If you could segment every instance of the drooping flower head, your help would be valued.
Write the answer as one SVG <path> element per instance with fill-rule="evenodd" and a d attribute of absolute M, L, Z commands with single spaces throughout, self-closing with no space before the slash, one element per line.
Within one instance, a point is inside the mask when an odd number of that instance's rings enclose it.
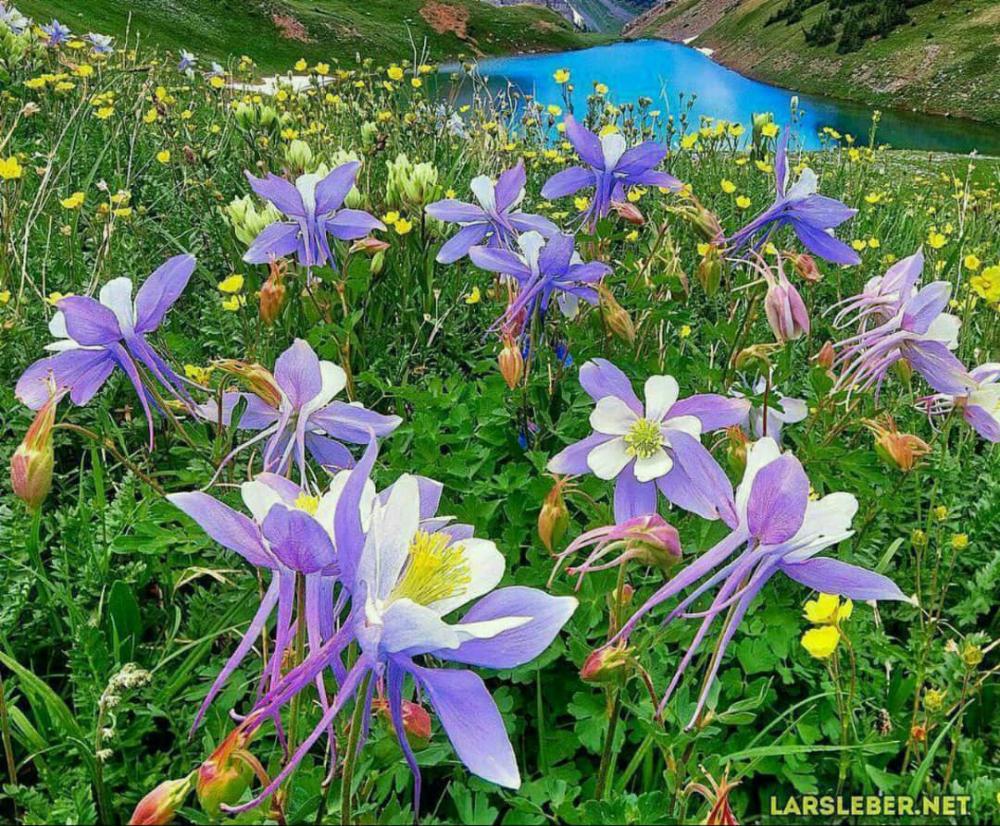
<path fill-rule="evenodd" d="M 276 614 L 274 647 L 263 678 L 262 689 L 274 687 L 280 679 L 282 658 L 293 638 L 295 621 L 305 623 L 310 650 L 317 650 L 333 633 L 335 619 L 333 589 L 338 569 L 333 540 L 333 523 L 336 504 L 342 485 L 334 485 L 322 496 L 316 496 L 277 474 L 264 473 L 241 485 L 242 500 L 252 516 L 247 516 L 202 491 L 170 494 L 168 500 L 191 518 L 216 542 L 241 556 L 252 565 L 270 573 L 270 583 L 244 636 L 217 676 L 196 715 L 191 729 L 197 728 L 211 703 L 259 638 L 272 614 Z M 306 578 L 306 617 L 295 617 L 297 572 Z"/>
<path fill-rule="evenodd" d="M 951 294 L 951 283 L 939 280 L 916 290 L 916 282 L 923 263 L 922 252 L 918 251 L 904 268 L 894 271 L 893 281 L 898 280 L 898 288 L 888 287 L 890 294 L 898 294 L 896 302 L 874 305 L 886 320 L 874 327 L 867 327 L 868 315 L 864 316 L 862 332 L 834 345 L 839 352 L 835 363 L 843 368 L 835 389 L 855 387 L 864 390 L 874 385 L 880 387 L 888 370 L 897 362 L 905 361 L 924 377 L 935 391 L 963 396 L 974 384 L 965 368 L 951 351 L 957 348 L 961 319 L 945 311 Z"/>
<path fill-rule="evenodd" d="M 510 250 L 516 249 L 518 233 L 535 231 L 548 238 L 559 232 L 557 226 L 542 216 L 521 212 L 516 209 L 524 197 L 526 176 L 523 161 L 516 166 L 502 173 L 495 184 L 485 174 L 474 178 L 469 185 L 479 205 L 451 199 L 438 201 L 427 206 L 425 211 L 432 217 L 445 222 L 458 223 L 462 228 L 443 245 L 436 258 L 439 263 L 449 264 L 467 255 L 471 247 L 479 245 Z"/>
<path fill-rule="evenodd" d="M 365 685 L 367 694 L 355 700 L 368 706 L 377 681 L 384 681 L 390 715 L 403 753 L 415 777 L 415 807 L 419 810 L 420 772 L 406 737 L 403 709 L 407 678 L 420 690 L 440 721 L 461 761 L 476 775 L 514 789 L 521 783 L 517 763 L 499 711 L 482 679 L 471 670 L 428 667 L 417 663 L 423 655 L 468 666 L 508 670 L 531 660 L 545 650 L 576 608 L 576 600 L 518 586 L 495 589 L 504 573 L 505 561 L 493 542 L 475 537 L 470 526 L 452 524 L 448 518 L 435 517 L 441 487 L 404 475 L 366 507 L 361 498 L 376 454 L 373 441 L 345 484 L 336 508 L 335 532 L 340 574 L 351 595 L 351 609 L 336 645 L 332 639 L 321 656 L 311 656 L 258 704 L 259 714 L 268 715 L 308 684 L 355 639 L 359 645 L 360 655 L 339 683 L 338 693 L 316 726 L 272 782 L 252 802 L 230 809 L 237 812 L 253 807 L 278 789 L 348 701 Z M 475 599 L 460 622 L 448 622 L 444 617 Z"/>
<path fill-rule="evenodd" d="M 469 251 L 470 258 L 479 268 L 509 276 L 515 280 L 519 288 L 517 295 L 494 326 L 508 325 L 521 315 L 529 317 L 537 313 L 544 317 L 554 294 L 564 314 L 571 316 L 575 314 L 580 299 L 595 306 L 598 302 L 598 292 L 594 285 L 611 272 L 611 268 L 600 262 L 584 262 L 575 251 L 573 235 L 558 233 L 547 240 L 538 232 L 530 230 L 517 238 L 518 252 L 483 246 L 472 247 Z"/>
<path fill-rule="evenodd" d="M 51 23 L 41 26 L 41 31 L 47 36 L 47 46 L 54 47 L 60 45 L 68 40 L 71 33 L 68 27 L 60 23 L 57 19 L 53 19 Z"/>
<path fill-rule="evenodd" d="M 990 442 L 1000 442 L 1000 363 L 993 362 L 980 365 L 969 372 L 971 383 L 965 393 L 954 394 L 944 393 L 933 394 L 921 400 L 921 405 L 931 415 L 939 416 L 948 414 L 957 407 L 961 412 L 964 419 L 980 436 Z"/>
<path fill-rule="evenodd" d="M 667 154 L 667 146 L 648 140 L 629 149 L 623 135 L 615 131 L 599 136 L 578 122 L 571 114 L 565 118 L 565 134 L 586 166 L 572 166 L 553 175 L 544 185 L 541 192 L 543 198 L 554 199 L 571 195 L 592 187 L 594 191 L 584 215 L 584 223 L 592 228 L 598 220 L 608 215 L 613 203 L 625 202 L 628 190 L 636 186 L 652 186 L 677 191 L 683 186 L 673 175 L 654 169 Z"/>
<path fill-rule="evenodd" d="M 167 394 L 189 405 L 190 400 L 182 380 L 147 341 L 147 336 L 155 331 L 185 288 L 195 267 L 195 257 L 180 254 L 170 259 L 152 273 L 133 298 L 131 278 L 114 278 L 102 287 L 98 301 L 87 296 L 68 296 L 59 300 L 49 328 L 56 340 L 44 348 L 57 354 L 32 363 L 19 380 L 15 391 L 18 398 L 30 408 L 38 409 L 50 398 L 52 386 L 57 392 L 68 391 L 73 404 L 86 405 L 117 367 L 125 373 L 135 389 L 149 423 L 150 446 L 154 437 L 149 392 L 144 386 L 138 365 L 143 366 Z"/>
<path fill-rule="evenodd" d="M 335 263 L 327 236 L 344 241 L 356 240 L 377 229 L 385 230 L 383 223 L 363 210 L 341 208 L 353 186 L 361 163 L 353 161 L 337 167 L 324 176 L 314 173 L 299 175 L 294 184 L 270 173 L 264 178 L 258 178 L 247 172 L 246 176 L 254 192 L 269 201 L 290 220 L 273 223 L 260 232 L 243 257 L 245 262 L 257 264 L 293 255 L 303 267 L 319 267 L 329 262 L 332 267 Z"/>
<path fill-rule="evenodd" d="M 818 194 L 818 179 L 816 173 L 808 167 L 804 169 L 795 183 L 789 186 L 790 173 L 787 157 L 787 144 L 790 132 L 786 129 L 779 141 L 775 158 L 776 197 L 773 204 L 727 240 L 730 253 L 737 254 L 747 248 L 760 249 L 774 230 L 784 226 L 790 226 L 803 245 L 814 254 L 836 264 L 859 264 L 861 259 L 851 247 L 833 236 L 832 230 L 856 214 L 857 210 L 846 206 L 840 201 Z"/>
<path fill-rule="evenodd" d="M 617 645 L 628 639 L 642 618 L 662 603 L 691 589 L 670 612 L 663 624 L 682 618 L 698 618 L 703 621 L 684 655 L 660 703 L 661 712 L 718 616 L 728 616 L 688 728 L 693 727 L 706 701 L 733 636 L 757 595 L 774 575 L 780 572 L 811 589 L 860 601 L 875 600 L 910 601 L 890 579 L 873 571 L 817 554 L 852 536 L 851 524 L 858 508 L 854 495 L 835 492 L 811 501 L 809 481 L 800 462 L 790 453 L 782 454 L 775 440 L 765 437 L 749 447 L 744 478 L 735 492 L 723 476 L 715 489 L 717 509 L 732 532 L 669 580 L 633 614 L 608 645 Z M 716 591 L 708 610 L 692 612 L 692 603 L 712 589 Z"/>
<path fill-rule="evenodd" d="M 90 43 L 92 49 L 95 54 L 105 55 L 113 52 L 113 39 L 111 36 L 92 32 L 85 35 L 85 40 Z"/>
<path fill-rule="evenodd" d="M 780 254 L 773 270 L 759 255 L 755 266 L 764 278 L 767 286 L 764 304 L 767 320 L 777 341 L 782 344 L 799 338 L 810 331 L 810 319 L 804 302 L 794 285 L 790 282 L 785 273 Z"/>
<path fill-rule="evenodd" d="M 701 434 L 738 424 L 747 416 L 750 406 L 748 400 L 703 393 L 679 401 L 679 386 L 672 376 L 652 376 L 645 382 L 645 404 L 637 397 L 627 376 L 618 367 L 603 359 L 594 359 L 580 368 L 580 384 L 596 403 L 590 419 L 594 434 L 566 448 L 549 461 L 548 470 L 554 473 L 575 475 L 592 473 L 604 480 L 615 480 L 614 509 L 616 523 L 655 513 L 657 509 L 658 490 L 673 504 L 709 519 L 720 518 L 713 502 L 705 498 L 702 488 L 717 476 L 725 476 L 711 455 L 699 442 Z"/>
<path fill-rule="evenodd" d="M 263 456 L 264 470 L 284 474 L 294 460 L 305 483 L 307 453 L 329 471 L 352 467 L 355 460 L 343 443 L 367 444 L 371 434 L 381 437 L 391 434 L 402 421 L 398 416 L 381 414 L 368 410 L 360 404 L 335 400 L 346 386 L 347 377 L 344 369 L 330 361 L 321 361 L 307 342 L 298 338 L 276 361 L 273 376 L 262 367 L 222 361 L 221 366 L 239 376 L 247 378 L 254 392 L 244 394 L 247 406 L 238 423 L 238 429 L 260 431 L 253 439 L 237 448 L 235 453 L 267 438 Z M 213 421 L 214 411 L 209 411 L 206 418 Z"/>
<path fill-rule="evenodd" d="M 913 295 L 921 276 L 924 263 L 923 252 L 921 248 L 913 255 L 902 259 L 891 266 L 883 275 L 873 277 L 867 281 L 863 290 L 860 294 L 846 298 L 833 307 L 840 307 L 833 323 L 837 329 L 856 325 L 864 332 L 873 322 L 877 325 L 890 321 Z"/>

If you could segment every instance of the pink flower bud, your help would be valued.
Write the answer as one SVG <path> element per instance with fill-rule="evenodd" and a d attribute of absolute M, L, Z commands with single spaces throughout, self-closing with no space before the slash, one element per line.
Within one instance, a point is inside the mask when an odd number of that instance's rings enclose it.
<path fill-rule="evenodd" d="M 628 202 L 612 201 L 611 208 L 615 211 L 617 215 L 628 223 L 638 226 L 645 225 L 645 219 L 642 213 L 635 204 Z"/>
<path fill-rule="evenodd" d="M 782 343 L 800 338 L 804 334 L 809 332 L 810 324 L 808 313 L 804 303 L 795 287 L 790 283 L 784 273 L 780 261 L 774 274 L 765 266 L 763 270 L 768 281 L 768 289 L 765 298 L 765 311 L 770 326 L 777 340 Z"/>
<path fill-rule="evenodd" d="M 129 821 L 129 826 L 158 826 L 171 823 L 176 812 L 184 802 L 192 787 L 193 774 L 179 780 L 168 780 L 161 783 L 145 796 L 137 805 Z"/>
<path fill-rule="evenodd" d="M 51 489 L 54 462 L 53 433 L 56 409 L 61 393 L 51 397 L 38 411 L 22 442 L 15 451 L 11 459 L 11 484 L 16 495 L 33 511 L 39 508 Z"/>
<path fill-rule="evenodd" d="M 216 360 L 213 365 L 222 371 L 239 378 L 249 390 L 260 398 L 269 406 L 273 408 L 279 408 L 282 401 L 282 392 L 272 373 L 260 364 L 231 359 Z"/>
<path fill-rule="evenodd" d="M 200 805 L 206 813 L 213 816 L 217 815 L 222 804 L 232 805 L 239 801 L 250 782 L 252 757 L 250 761 L 240 759 L 250 736 L 239 726 L 229 734 L 197 771 L 196 791 Z"/>
<path fill-rule="evenodd" d="M 589 654 L 580 671 L 580 677 L 584 682 L 604 684 L 619 683 L 629 676 L 633 663 L 631 651 L 627 646 L 619 645 L 610 647 L 598 649 Z"/>
<path fill-rule="evenodd" d="M 610 289 L 603 282 L 598 285 L 601 312 L 608 329 L 622 340 L 630 344 L 634 342 L 636 334 L 635 326 L 628 312 L 618 303 Z"/>
<path fill-rule="evenodd" d="M 382 240 L 372 237 L 365 237 L 354 242 L 349 251 L 353 253 L 361 252 L 370 256 L 373 256 L 388 249 L 390 244 Z"/>
<path fill-rule="evenodd" d="M 426 747 L 430 741 L 432 733 L 430 713 L 420 704 L 407 700 L 403 700 L 402 705 L 403 726 L 408 742 L 412 748 L 417 749 Z M 375 698 L 373 702 L 373 711 L 391 724 L 391 715 L 387 701 L 383 698 Z"/>
<path fill-rule="evenodd" d="M 816 283 L 822 280 L 822 275 L 813 257 L 807 253 L 783 253 L 792 263 L 795 269 L 804 280 L 810 283 Z"/>

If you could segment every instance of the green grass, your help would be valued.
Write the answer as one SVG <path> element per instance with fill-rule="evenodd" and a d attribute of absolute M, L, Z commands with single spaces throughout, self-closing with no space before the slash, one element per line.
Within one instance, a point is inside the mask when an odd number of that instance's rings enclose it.
<path fill-rule="evenodd" d="M 752 76 L 809 93 L 821 93 L 864 101 L 877 106 L 914 109 L 970 117 L 990 122 L 1000 121 L 1000 8 L 994 0 L 932 0 L 909 11 L 913 23 L 898 27 L 887 38 L 868 41 L 859 51 L 844 55 L 836 54 L 836 43 L 821 47 L 807 45 L 803 32 L 814 24 L 829 4 L 821 3 L 809 9 L 801 21 L 787 26 L 783 21 L 766 27 L 765 23 L 787 0 L 751 0 L 730 6 L 719 20 L 704 30 L 705 15 L 715 0 L 685 0 L 671 5 L 632 34 L 637 37 L 664 34 L 678 40 L 700 33 L 696 45 L 714 48 L 717 60 Z M 690 24 L 686 30 L 680 27 L 685 20 Z"/>
<path fill-rule="evenodd" d="M 432 61 L 463 56 L 574 49 L 600 41 L 600 36 L 577 33 L 561 16 L 540 7 L 495 8 L 478 0 L 366 0 L 360 4 L 351 0 L 282 0 L 273 3 L 260 0 L 90 0 L 79 4 L 62 0 L 24 0 L 17 4 L 23 13 L 44 21 L 56 16 L 76 31 L 97 30 L 121 37 L 127 32 L 169 50 L 185 49 L 223 61 L 229 55 L 249 54 L 266 70 L 285 70 L 301 56 L 312 61 L 352 60 L 357 52 L 363 57 L 390 54 L 399 59 L 412 53 L 411 38 L 418 48 L 426 41 Z M 464 19 L 464 34 L 436 31 L 420 13 L 428 2 L 452 12 L 458 20 Z M 309 42 L 284 37 L 270 17 L 276 12 L 290 16 L 304 26 Z"/>

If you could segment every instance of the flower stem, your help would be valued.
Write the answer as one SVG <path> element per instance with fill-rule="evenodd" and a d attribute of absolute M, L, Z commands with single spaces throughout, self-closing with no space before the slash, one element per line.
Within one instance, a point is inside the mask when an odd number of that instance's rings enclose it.
<path fill-rule="evenodd" d="M 5 690 L 2 674 L 0 674 L 0 732 L 2 736 L 3 749 L 10 782 L 12 786 L 17 786 L 17 768 L 14 756 L 10 731 L 10 726 L 7 708 Z M 17 810 L 16 805 L 12 799 L 11 803 L 15 822 L 17 822 Z"/>
<path fill-rule="evenodd" d="M 371 674 L 370 672 L 363 679 L 356 696 L 355 707 L 350 724 L 342 774 L 341 811 L 341 826 L 349 826 L 352 822 L 352 792 L 353 776 L 358 753 L 358 743 L 363 723 L 363 718 Z"/>
<path fill-rule="evenodd" d="M 614 750 L 614 744 L 621 705 L 621 688 L 615 688 L 611 707 L 611 711 L 603 748 L 594 794 L 595 800 L 602 800 L 610 783 Z"/>

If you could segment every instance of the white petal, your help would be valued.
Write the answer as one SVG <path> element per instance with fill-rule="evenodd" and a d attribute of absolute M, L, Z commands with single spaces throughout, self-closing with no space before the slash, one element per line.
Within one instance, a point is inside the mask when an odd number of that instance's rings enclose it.
<path fill-rule="evenodd" d="M 388 500 L 384 506 L 374 508 L 370 534 L 359 568 L 358 577 L 369 584 L 370 592 L 378 599 L 387 599 L 400 576 L 407 559 L 410 546 L 419 527 L 419 488 L 415 478 L 408 474 L 400 477 L 393 486 Z"/>
<path fill-rule="evenodd" d="M 69 336 L 66 325 L 65 314 L 61 311 L 57 311 L 52 317 L 49 323 L 49 330 L 52 336 L 56 338 L 61 338 L 68 339 Z"/>
<path fill-rule="evenodd" d="M 282 498 L 275 490 L 263 482 L 258 480 L 241 483 L 240 489 L 243 501 L 257 523 L 262 523 L 273 505 L 282 503 Z"/>
<path fill-rule="evenodd" d="M 452 626 L 445 623 L 436 612 L 411 600 L 404 598 L 392 602 L 381 616 L 383 625 L 382 634 L 383 650 L 389 653 L 409 650 L 413 653 L 421 653 L 441 649 L 453 649 L 458 647 L 461 639 Z"/>
<path fill-rule="evenodd" d="M 858 509 L 858 501 L 853 495 L 845 492 L 836 492 L 827 495 L 817 500 L 808 502 L 804 516 L 802 532 L 807 531 L 811 534 L 825 536 L 841 534 L 849 530 Z"/>
<path fill-rule="evenodd" d="M 696 439 L 700 438 L 702 430 L 701 422 L 697 417 L 690 415 L 683 415 L 668 419 L 661 425 L 661 431 L 669 442 L 669 431 L 672 430 L 684 432 Z"/>
<path fill-rule="evenodd" d="M 132 281 L 126 277 L 120 277 L 111 280 L 102 287 L 99 294 L 100 303 L 112 310 L 116 317 L 123 333 L 129 333 L 134 327 L 134 310 L 132 300 Z"/>
<path fill-rule="evenodd" d="M 502 579 L 505 567 L 505 559 L 493 542 L 483 539 L 471 538 L 453 543 L 453 545 L 462 547 L 464 557 L 468 566 L 470 581 L 462 587 L 461 591 L 453 596 L 433 602 L 428 606 L 443 616 L 458 607 L 493 590 Z"/>
<path fill-rule="evenodd" d="M 330 403 L 346 386 L 346 373 L 340 366 L 328 361 L 320 361 L 321 388 L 317 395 L 303 406 L 300 415 L 306 416 Z"/>
<path fill-rule="evenodd" d="M 561 292 L 556 299 L 560 310 L 565 318 L 571 319 L 575 318 L 579 311 L 579 297 L 571 293 Z"/>
<path fill-rule="evenodd" d="M 621 438 L 615 438 L 598 446 L 591 450 L 587 457 L 587 465 L 598 478 L 609 480 L 616 478 L 626 466 L 633 457 L 627 452 L 625 441 Z"/>
<path fill-rule="evenodd" d="M 521 626 L 531 621 L 531 617 L 508 616 L 484 621 L 468 623 L 460 623 L 451 627 L 462 642 L 468 639 L 490 639 L 504 632 Z"/>
<path fill-rule="evenodd" d="M 299 176 L 295 181 L 295 185 L 302 199 L 306 215 L 310 215 L 315 212 L 316 202 L 316 189 L 317 185 L 322 178 L 318 173 L 312 173 Z"/>
<path fill-rule="evenodd" d="M 537 272 L 539 253 L 546 243 L 544 237 L 536 231 L 529 231 L 519 236 L 518 241 L 518 245 L 527 264 L 533 272 Z"/>
<path fill-rule="evenodd" d="M 773 409 L 773 414 L 782 422 L 788 424 L 793 424 L 802 421 L 806 416 L 808 412 L 808 407 L 805 400 L 787 397 L 782 397 L 779 402 L 779 406 Z"/>
<path fill-rule="evenodd" d="M 788 191 L 786 197 L 790 200 L 800 199 L 816 193 L 818 189 L 818 179 L 816 173 L 811 169 L 807 167 L 802 172 L 795 184 Z"/>
<path fill-rule="evenodd" d="M 958 337 L 961 324 L 961 320 L 958 316 L 948 313 L 942 313 L 932 321 L 922 339 L 943 342 L 951 351 L 958 347 Z"/>
<path fill-rule="evenodd" d="M 626 139 L 619 133 L 611 133 L 600 138 L 602 147 L 606 171 L 613 171 L 627 148 Z"/>
<path fill-rule="evenodd" d="M 664 449 L 660 448 L 651 457 L 645 458 L 637 457 L 635 462 L 634 471 L 635 478 L 640 482 L 648 482 L 663 476 L 671 470 L 674 463 Z"/>
<path fill-rule="evenodd" d="M 679 389 L 677 381 L 670 375 L 654 375 L 647 379 L 644 387 L 645 399 L 645 414 L 648 419 L 655 422 L 661 421 L 669 410 L 675 403 L 679 395 Z"/>
<path fill-rule="evenodd" d="M 590 423 L 596 432 L 614 435 L 624 435 L 629 431 L 638 418 L 635 412 L 622 400 L 615 396 L 605 396 L 598 401 L 589 418 Z"/>
<path fill-rule="evenodd" d="M 991 417 L 1000 423 L 1000 384 L 993 383 L 985 384 L 974 390 L 968 396 L 967 405 L 972 406 L 977 406 L 983 408 Z"/>
<path fill-rule="evenodd" d="M 495 212 L 496 208 L 495 191 L 495 185 L 487 175 L 480 175 L 473 179 L 470 184 L 470 188 L 483 209 L 489 212 Z"/>

